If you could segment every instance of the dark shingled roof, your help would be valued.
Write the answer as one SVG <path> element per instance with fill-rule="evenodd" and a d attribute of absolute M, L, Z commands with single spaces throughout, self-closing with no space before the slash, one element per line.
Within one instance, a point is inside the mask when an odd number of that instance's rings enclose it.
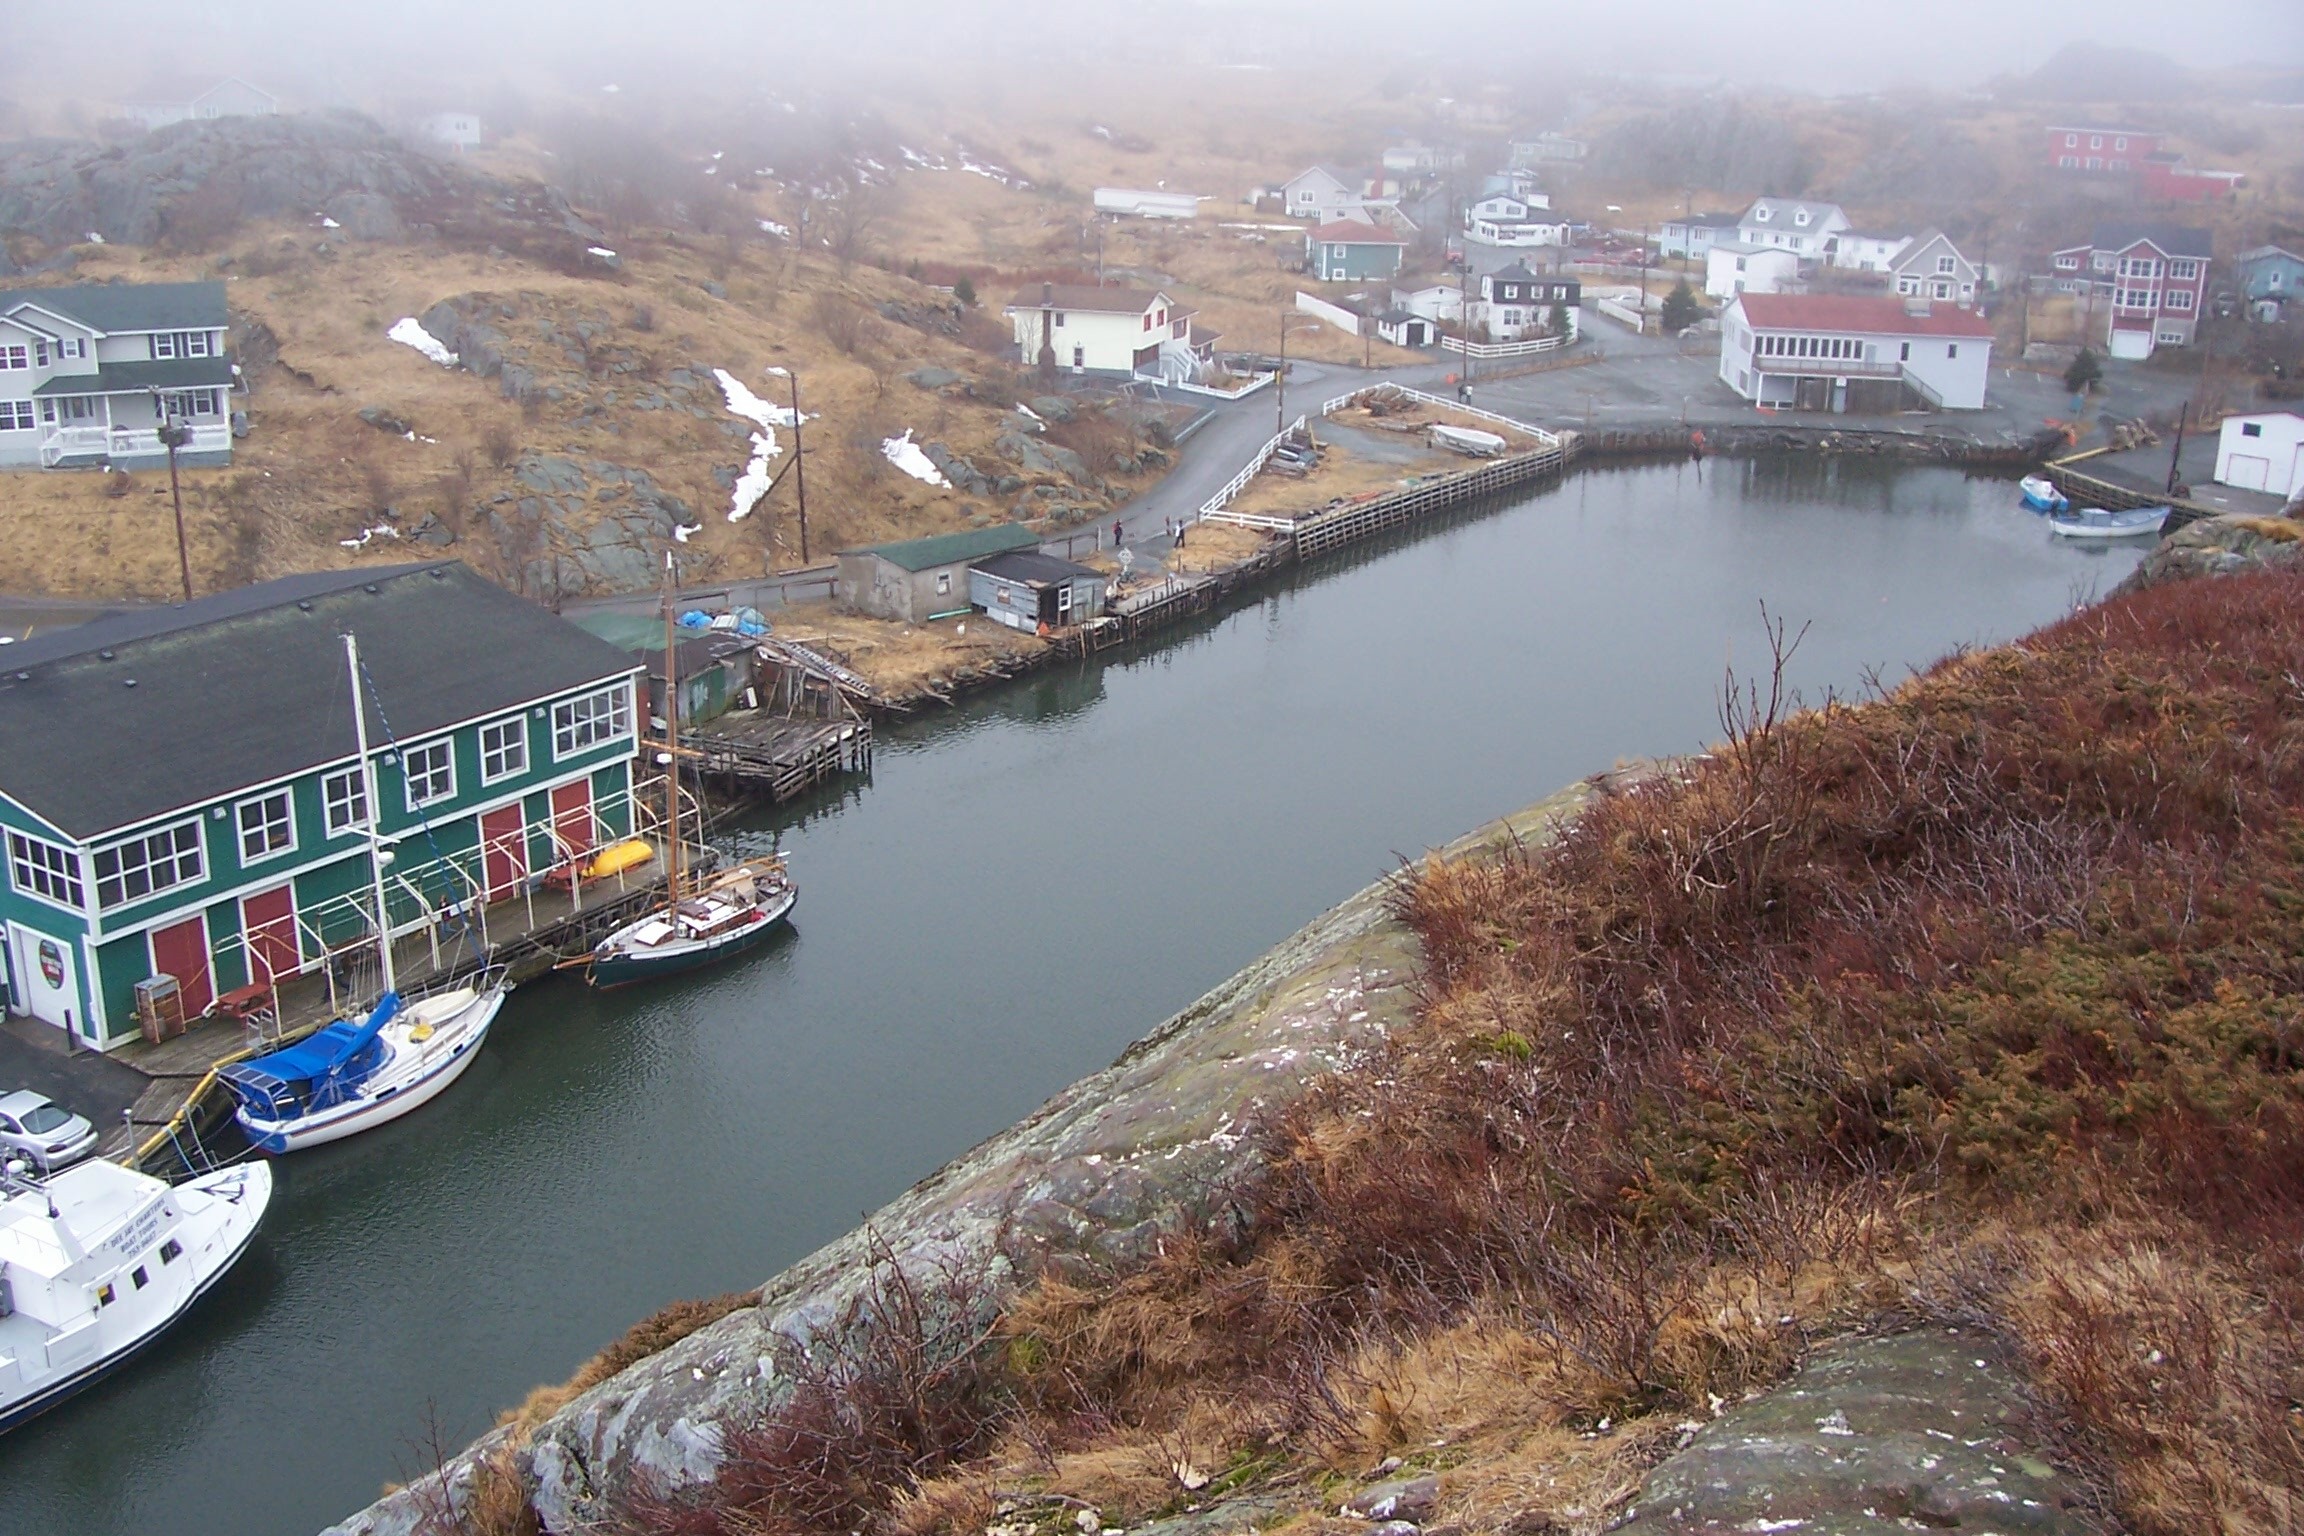
<path fill-rule="evenodd" d="M 2206 229 L 2155 223 L 2121 223 L 2098 224 L 2092 234 L 2093 250 L 2115 252 L 2125 250 L 2141 240 L 2148 240 L 2168 255 L 2204 258 L 2213 257 L 2212 234 Z"/>
<path fill-rule="evenodd" d="M 627 653 L 450 561 L 296 575 L 179 605 L 119 612 L 0 649 L 0 792 L 81 841 L 355 754 L 341 633 L 354 633 L 396 738 L 406 742 L 431 731 L 640 670 Z M 372 743 L 384 739 L 372 717 Z"/>
<path fill-rule="evenodd" d="M 142 392 L 146 390 L 228 385 L 233 381 L 232 364 L 228 358 L 213 357 L 145 362 L 102 364 L 94 374 L 61 374 L 53 377 L 32 391 L 35 397 Z"/>
<path fill-rule="evenodd" d="M 1154 305 L 1162 297 L 1158 293 L 1127 288 L 1084 285 L 1051 284 L 1039 289 L 1021 289 L 1006 305 L 1005 310 L 1039 310 L 1046 309 L 1102 313 L 1139 314 Z"/>
<path fill-rule="evenodd" d="M 220 282 L 94 284 L 0 291 L 0 315 L 26 301 L 79 321 L 98 332 L 110 333 L 182 329 L 223 329 L 229 324 L 224 284 Z"/>
<path fill-rule="evenodd" d="M 973 568 L 997 579 L 1032 585 L 1069 581 L 1082 577 L 1100 578 L 1102 573 L 1080 564 L 1034 550 L 1021 550 L 1002 554 L 976 562 Z"/>
<path fill-rule="evenodd" d="M 838 552 L 842 554 L 874 554 L 910 572 L 971 561 L 983 556 L 1018 549 L 1037 548 L 1040 536 L 1018 523 L 933 536 Z"/>

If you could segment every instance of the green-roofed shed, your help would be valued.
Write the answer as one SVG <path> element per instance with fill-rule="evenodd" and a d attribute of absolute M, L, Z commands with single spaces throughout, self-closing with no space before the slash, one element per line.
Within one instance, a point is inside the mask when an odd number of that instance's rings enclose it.
<path fill-rule="evenodd" d="M 838 600 L 844 607 L 913 624 L 969 611 L 969 586 L 966 573 L 971 564 L 998 554 L 1038 548 L 1040 536 L 1020 524 L 1007 524 L 838 552 Z"/>

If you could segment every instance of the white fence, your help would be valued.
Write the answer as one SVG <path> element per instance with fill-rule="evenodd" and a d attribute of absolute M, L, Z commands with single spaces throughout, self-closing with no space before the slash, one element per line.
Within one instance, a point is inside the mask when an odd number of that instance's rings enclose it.
<path fill-rule="evenodd" d="M 1443 408 L 1459 414 L 1500 424 L 1513 432 L 1535 439 L 1543 448 L 1558 448 L 1562 442 L 1558 435 L 1499 413 L 1462 404 L 1452 399 L 1392 383 L 1384 383 L 1330 400 L 1322 406 L 1320 414 L 1324 418 L 1360 400 L 1363 396 L 1381 392 Z"/>
<path fill-rule="evenodd" d="M 40 455 L 44 467 L 53 467 L 65 457 L 96 454 L 125 458 L 163 455 L 165 451 L 156 428 L 100 427 L 58 427 L 40 442 Z M 189 453 L 222 451 L 231 447 L 230 426 L 226 423 L 190 425 L 190 436 L 179 452 Z"/>
<path fill-rule="evenodd" d="M 1226 510 L 1229 504 L 1265 466 L 1281 444 L 1291 436 L 1305 430 L 1308 420 L 1301 414 L 1296 420 L 1264 443 L 1246 466 L 1202 505 L 1196 514 L 1195 521 L 1218 520 L 1258 528 L 1287 528 L 1290 520 L 1258 517 L 1254 515 L 1232 513 Z"/>
<path fill-rule="evenodd" d="M 1295 292 L 1295 307 L 1297 311 L 1313 316 L 1337 327 L 1350 335 L 1359 335 L 1362 319 L 1360 315 L 1339 305 L 1322 299 L 1315 295 L 1300 290 Z"/>
<path fill-rule="evenodd" d="M 1507 359 L 1541 354 L 1562 348 L 1577 338 L 1573 334 L 1551 336 L 1501 343 L 1468 342 L 1461 337 L 1443 336 L 1440 343 L 1442 351 L 1468 356 L 1475 360 Z"/>
<path fill-rule="evenodd" d="M 1645 310 L 1638 310 L 1614 297 L 1600 297 L 1594 307 L 1602 314 L 1637 332 L 1645 333 Z"/>
<path fill-rule="evenodd" d="M 1196 383 L 1167 380 L 1159 376 L 1137 373 L 1132 376 L 1136 382 L 1224 400 L 1237 400 L 1268 386 L 1277 378 L 1276 373 L 1266 372 L 1253 375 L 1247 382 L 1230 389 L 1222 389 Z"/>

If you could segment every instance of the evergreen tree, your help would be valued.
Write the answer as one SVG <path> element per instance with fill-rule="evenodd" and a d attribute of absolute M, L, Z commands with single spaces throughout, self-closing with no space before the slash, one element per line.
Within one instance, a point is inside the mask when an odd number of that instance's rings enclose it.
<path fill-rule="evenodd" d="M 2091 348 L 2083 347 L 2065 372 L 2064 381 L 2068 389 L 2077 394 L 2085 392 L 2101 380 L 2103 373 L 2101 362 Z"/>
<path fill-rule="evenodd" d="M 1666 334 L 1674 334 L 1698 322 L 1702 316 L 1702 309 L 1687 281 L 1683 278 L 1666 297 L 1661 309 L 1661 325 Z"/>

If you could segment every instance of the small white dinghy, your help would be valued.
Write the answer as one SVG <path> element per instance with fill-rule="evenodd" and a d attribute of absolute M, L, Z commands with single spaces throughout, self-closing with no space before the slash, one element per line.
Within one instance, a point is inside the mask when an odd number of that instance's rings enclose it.
<path fill-rule="evenodd" d="M 2051 514 L 2049 521 L 2052 533 L 2063 538 L 2085 540 L 2107 540 L 2159 533 L 2170 513 L 2170 507 L 2161 506 L 2118 511 L 2099 508 L 2083 508 L 2076 512 Z"/>
<path fill-rule="evenodd" d="M 2036 510 L 2058 512 L 2066 510 L 2070 503 L 2047 477 L 2035 475 L 2022 478 L 2018 483 L 2024 504 Z"/>
<path fill-rule="evenodd" d="M 13 1428 L 105 1376 L 185 1313 L 246 1252 L 273 1191 L 270 1168 L 257 1162 L 210 1172 L 177 1186 L 97 1158 L 41 1179 L 0 1168 L 0 1432 Z"/>

